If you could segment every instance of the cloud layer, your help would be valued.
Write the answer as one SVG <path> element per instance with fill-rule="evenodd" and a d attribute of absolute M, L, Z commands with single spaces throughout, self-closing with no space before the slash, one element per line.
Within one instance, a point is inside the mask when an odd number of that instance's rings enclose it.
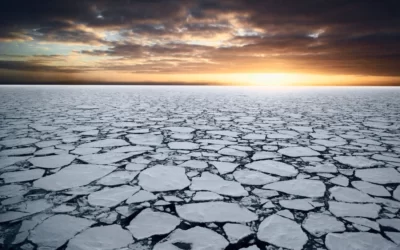
<path fill-rule="evenodd" d="M 2 49 L 0 57 L 0 69 L 19 71 L 45 71 L 65 73 L 75 73 L 93 71 L 109 71 L 139 73 L 221 73 L 254 72 L 293 72 L 390 76 L 400 76 L 400 0 L 371 1 L 367 0 L 281 0 L 189 0 L 185 1 L 171 0 L 85 0 L 51 1 L 14 0 L 0 2 L 0 48 L 9 48 L 10 44 L 27 48 L 25 53 L 10 53 L 9 49 Z M 45 59 L 46 54 L 55 57 Z"/>

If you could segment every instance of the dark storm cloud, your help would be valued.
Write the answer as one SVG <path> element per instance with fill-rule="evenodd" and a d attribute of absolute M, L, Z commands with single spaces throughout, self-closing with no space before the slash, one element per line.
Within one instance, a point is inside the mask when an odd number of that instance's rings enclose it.
<path fill-rule="evenodd" d="M 48 72 L 69 73 L 77 73 L 82 72 L 82 69 L 71 69 L 63 67 L 60 67 L 45 65 L 40 64 L 36 62 L 18 61 L 8 61 L 0 60 L 0 69 L 7 70 L 25 71 L 36 72 Z"/>
<path fill-rule="evenodd" d="M 35 39 L 39 41 L 66 43 L 105 44 L 109 49 L 80 51 L 82 54 L 101 57 L 116 56 L 134 59 L 148 59 L 150 63 L 139 66 L 115 65 L 114 69 L 140 71 L 153 70 L 152 56 L 170 56 L 170 61 L 165 62 L 162 57 L 154 68 L 163 72 L 178 71 L 186 69 L 181 57 L 200 58 L 199 62 L 191 65 L 186 61 L 187 69 L 197 68 L 206 72 L 217 69 L 221 71 L 250 70 L 274 70 L 283 65 L 292 70 L 339 72 L 359 74 L 400 75 L 400 45 L 400 1 L 396 0 L 266 0 L 138 0 L 78 0 L 60 1 L 44 0 L 40 1 L 24 0 L 0 1 L 0 41 Z M 228 34 L 232 35 L 223 45 L 211 46 L 201 42 L 197 45 L 185 44 L 185 39 L 197 41 L 221 36 Z M 127 40 L 111 42 L 98 34 L 107 30 L 119 31 L 122 38 Z M 23 69 L 23 64 L 18 63 L 7 67 Z M 32 66 L 26 65 L 29 70 Z"/>

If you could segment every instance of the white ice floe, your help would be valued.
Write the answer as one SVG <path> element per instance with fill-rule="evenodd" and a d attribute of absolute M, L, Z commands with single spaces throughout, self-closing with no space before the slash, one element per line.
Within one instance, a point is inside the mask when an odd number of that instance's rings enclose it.
<path fill-rule="evenodd" d="M 334 197 L 337 201 L 350 202 L 357 202 L 366 203 L 370 202 L 371 203 L 375 202 L 374 198 L 370 197 L 369 195 L 354 188 L 342 187 L 335 186 L 335 187 L 330 188 L 329 191 L 330 192 L 332 197 Z"/>
<path fill-rule="evenodd" d="M 315 140 L 310 141 L 312 142 L 320 145 L 322 145 L 326 147 L 335 147 L 347 144 L 346 140 L 330 140 L 319 139 Z"/>
<path fill-rule="evenodd" d="M 140 191 L 136 193 L 132 196 L 127 199 L 126 203 L 129 204 L 134 203 L 138 203 L 155 200 L 157 199 L 157 196 L 156 196 L 150 192 L 144 190 L 140 190 Z"/>
<path fill-rule="evenodd" d="M 29 213 L 13 211 L 6 211 L 8 212 L 0 213 L 0 223 L 11 221 L 13 221 L 30 215 Z"/>
<path fill-rule="evenodd" d="M 225 155 L 239 157 L 246 157 L 249 155 L 245 152 L 230 148 L 224 148 L 218 151 L 218 153 L 222 155 Z"/>
<path fill-rule="evenodd" d="M 74 155 L 65 154 L 61 154 L 61 155 L 50 156 L 46 156 L 30 158 L 28 161 L 34 165 L 36 167 L 50 169 L 60 168 L 69 164 L 75 159 Z"/>
<path fill-rule="evenodd" d="M 4 183 L 9 183 L 22 182 L 34 180 L 38 179 L 44 175 L 45 171 L 41 169 L 32 169 L 34 170 L 29 170 L 13 172 L 7 172 L 0 175 L 0 179 L 3 179 Z"/>
<path fill-rule="evenodd" d="M 306 229 L 308 232 L 316 237 L 320 237 L 328 233 L 335 232 L 342 232 L 346 230 L 344 223 L 343 223 L 335 218 L 335 217 L 320 213 L 308 213 L 308 217 L 304 220 L 302 225 L 304 229 Z"/>
<path fill-rule="evenodd" d="M 261 152 L 257 152 L 252 156 L 252 160 L 254 161 L 266 159 L 276 158 L 281 156 L 281 155 L 274 152 L 262 151 Z"/>
<path fill-rule="evenodd" d="M 212 165 L 216 168 L 217 168 L 218 172 L 223 175 L 224 174 L 233 172 L 239 165 L 239 164 L 227 162 L 211 161 L 212 162 L 208 162 Z"/>
<path fill-rule="evenodd" d="M 329 180 L 330 183 L 342 186 L 348 186 L 349 184 L 349 179 L 346 177 L 341 175 L 336 177 L 335 177 Z"/>
<path fill-rule="evenodd" d="M 95 222 L 85 219 L 71 216 L 67 215 L 56 215 L 49 218 L 32 230 L 29 237 L 29 240 L 38 245 L 39 248 L 44 249 L 57 249 L 70 239 L 75 235 L 85 229 L 89 228 Z"/>
<path fill-rule="evenodd" d="M 266 136 L 262 134 L 258 134 L 252 133 L 253 134 L 248 134 L 242 137 L 242 139 L 247 140 L 265 140 L 265 138 Z"/>
<path fill-rule="evenodd" d="M 380 210 L 381 210 L 381 206 L 374 204 L 359 204 L 340 202 L 333 201 L 329 201 L 329 209 L 331 213 L 338 217 L 360 217 L 373 218 L 377 218 Z"/>
<path fill-rule="evenodd" d="M 185 173 L 185 169 L 180 167 L 168 166 L 156 165 L 156 166 L 143 170 L 138 177 L 139 181 L 139 185 L 144 189 L 151 192 L 158 192 L 165 191 L 180 190 L 185 188 L 191 184 Z"/>
<path fill-rule="evenodd" d="M 381 185 L 373 184 L 368 182 L 362 181 L 352 181 L 351 183 L 353 187 L 354 187 L 363 192 L 374 196 L 378 196 L 389 197 L 391 196 L 388 190 L 382 186 Z"/>
<path fill-rule="evenodd" d="M 374 250 L 395 250 L 395 244 L 389 241 L 384 238 L 379 234 L 368 233 L 364 232 L 348 232 L 344 233 L 330 233 L 326 236 L 325 243 L 326 247 L 330 250 Z"/>
<path fill-rule="evenodd" d="M 317 202 L 312 201 L 312 199 L 292 199 L 290 200 L 279 200 L 279 204 L 283 207 L 289 209 L 305 211 L 309 211 L 315 209 L 313 208 L 324 206 L 323 202 L 322 204 Z"/>
<path fill-rule="evenodd" d="M 0 198 L 2 199 L 15 196 L 21 196 L 27 193 L 28 191 L 28 189 L 24 186 L 22 185 L 13 184 L 9 185 L 4 185 L 0 186 Z"/>
<path fill-rule="evenodd" d="M 289 219 L 282 217 L 278 215 L 271 215 L 261 222 L 258 229 L 257 238 L 260 240 L 277 246 L 295 250 L 301 250 L 308 240 L 308 238 L 301 228 L 301 226 L 295 222 Z"/>
<path fill-rule="evenodd" d="M 30 158 L 29 156 L 24 156 L 16 157 L 10 156 L 6 156 L 4 157 L 0 157 L 0 169 L 1 169 L 8 166 L 24 161 Z"/>
<path fill-rule="evenodd" d="M 226 145 L 234 145 L 238 143 L 234 141 L 223 140 L 213 139 L 212 139 L 201 139 L 196 141 L 199 143 L 206 144 Z"/>
<path fill-rule="evenodd" d="M 373 168 L 371 169 L 366 169 L 358 170 L 355 172 L 355 176 L 365 181 L 379 184 L 383 184 L 400 183 L 400 173 L 393 168 Z"/>
<path fill-rule="evenodd" d="M 274 197 L 279 195 L 279 193 L 278 192 L 273 190 L 268 190 L 260 189 L 254 188 L 256 189 L 253 189 L 252 193 L 256 195 L 261 198 L 269 198 Z"/>
<path fill-rule="evenodd" d="M 239 224 L 230 223 L 226 223 L 223 227 L 225 234 L 226 234 L 228 239 L 231 244 L 235 244 L 237 243 L 244 238 L 252 234 L 254 234 L 253 233 L 249 227 L 245 225 Z"/>
<path fill-rule="evenodd" d="M 86 162 L 90 164 L 111 164 L 116 163 L 136 155 L 142 154 L 143 152 L 120 153 L 107 152 L 108 153 L 93 154 L 85 155 L 78 158 L 80 160 Z"/>
<path fill-rule="evenodd" d="M 173 232 L 166 238 L 161 241 L 154 246 L 153 250 L 167 250 L 188 249 L 189 246 L 191 250 L 223 250 L 227 247 L 229 243 L 224 237 L 213 231 L 209 229 L 197 226 L 187 230 L 178 229 Z M 176 247 L 181 246 L 183 247 Z"/>
<path fill-rule="evenodd" d="M 37 147 L 44 148 L 57 145 L 62 143 L 60 142 L 62 141 L 54 140 L 50 140 L 46 141 L 42 141 L 35 144 Z"/>
<path fill-rule="evenodd" d="M 270 160 L 262 160 L 260 161 L 255 161 L 251 163 L 245 165 L 246 168 L 248 168 L 266 173 L 282 176 L 291 177 L 289 176 L 294 176 L 298 174 L 298 170 L 297 170 L 292 166 L 281 162 Z"/>
<path fill-rule="evenodd" d="M 297 147 L 289 147 L 282 149 L 281 149 L 277 152 L 279 153 L 286 156 L 293 157 L 313 156 L 318 156 L 321 154 L 307 147 L 299 147 L 295 146 Z"/>
<path fill-rule="evenodd" d="M 203 169 L 208 167 L 208 166 L 207 162 L 203 161 L 195 160 L 191 160 L 187 161 L 179 165 L 181 167 L 185 167 L 197 169 Z"/>
<path fill-rule="evenodd" d="M 125 141 L 121 139 L 103 139 L 105 140 L 100 140 L 83 144 L 79 145 L 80 148 L 97 148 L 112 147 L 127 146 L 130 144 Z"/>
<path fill-rule="evenodd" d="M 232 145 L 228 147 L 234 149 L 241 151 L 250 151 L 248 152 L 254 151 L 253 148 L 249 147 L 250 146 L 236 145 Z"/>
<path fill-rule="evenodd" d="M 136 187 L 125 185 L 121 186 L 112 188 L 105 188 L 99 191 L 91 193 L 88 197 L 88 201 L 90 205 L 94 206 L 113 207 L 132 196 L 135 193 L 139 191 L 139 187 L 135 186 Z"/>
<path fill-rule="evenodd" d="M 223 197 L 220 195 L 213 192 L 203 191 L 199 191 L 198 193 L 197 191 L 193 198 L 194 201 L 206 201 L 219 200 L 223 200 Z"/>
<path fill-rule="evenodd" d="M 360 225 L 371 228 L 377 231 L 380 231 L 380 228 L 378 223 L 374 221 L 365 218 L 353 217 L 343 217 L 343 219 L 344 219 L 355 224 Z"/>
<path fill-rule="evenodd" d="M 49 148 L 44 148 L 39 150 L 34 153 L 35 156 L 39 156 L 54 155 L 54 154 L 58 155 L 63 154 L 67 154 L 68 152 L 66 150 L 62 149 L 56 149 L 53 147 L 47 147 Z"/>
<path fill-rule="evenodd" d="M 219 194 L 231 196 L 235 197 L 246 196 L 249 194 L 238 182 L 232 181 L 227 181 L 217 175 L 212 174 L 208 172 L 204 172 L 200 177 L 196 177 L 192 179 L 192 183 L 190 186 L 190 190 L 203 191 L 211 191 Z"/>
<path fill-rule="evenodd" d="M 382 165 L 382 162 L 377 162 L 379 161 L 372 160 L 363 156 L 336 156 L 338 157 L 334 157 L 333 159 L 345 165 L 347 165 L 356 168 L 370 168 L 375 166 Z"/>
<path fill-rule="evenodd" d="M 276 213 L 276 215 L 278 215 L 289 219 L 294 220 L 294 216 L 290 211 L 286 209 L 287 210 L 281 210 Z"/>
<path fill-rule="evenodd" d="M 170 149 L 181 150 L 193 150 L 198 149 L 200 145 L 195 143 L 189 142 L 171 142 L 167 144 Z"/>
<path fill-rule="evenodd" d="M 373 159 L 380 161 L 384 161 L 393 162 L 400 163 L 400 158 L 396 157 L 394 157 L 378 154 L 376 154 L 372 156 L 372 160 Z"/>
<path fill-rule="evenodd" d="M 252 212 L 245 208 L 240 206 L 236 203 L 232 203 L 222 202 L 217 201 L 215 202 L 211 202 L 197 203 L 181 205 L 176 205 L 176 209 L 177 213 L 182 219 L 193 222 L 205 223 L 206 222 L 234 222 L 243 223 L 257 220 L 258 216 Z"/>
<path fill-rule="evenodd" d="M 169 130 L 173 132 L 182 133 L 191 133 L 196 130 L 190 127 L 166 127 L 162 129 L 167 130 Z"/>
<path fill-rule="evenodd" d="M 324 196 L 325 190 L 325 185 L 322 181 L 314 180 L 301 179 L 297 179 L 295 180 L 281 181 L 265 185 L 263 188 L 266 189 L 270 189 L 290 194 L 308 197 L 320 197 Z"/>
<path fill-rule="evenodd" d="M 132 220 L 127 228 L 132 234 L 136 239 L 144 239 L 156 235 L 162 235 L 170 233 L 173 230 L 180 224 L 180 219 L 170 214 L 161 212 L 156 212 L 151 209 L 146 209 L 141 212 Z"/>
<path fill-rule="evenodd" d="M 36 148 L 34 147 L 25 147 L 27 148 L 22 148 L 12 149 L 4 150 L 0 151 L 0 156 L 11 156 L 28 155 L 33 154 L 36 150 Z"/>
<path fill-rule="evenodd" d="M 104 177 L 97 182 L 97 184 L 99 184 L 107 186 L 115 186 L 128 183 L 129 182 L 133 180 L 139 172 L 137 171 L 116 171 Z"/>
<path fill-rule="evenodd" d="M 73 164 L 69 166 L 62 169 L 56 173 L 51 175 L 46 176 L 34 182 L 34 186 L 40 188 L 53 191 L 57 191 L 72 188 L 86 185 L 110 173 L 117 168 L 113 166 L 98 165 L 84 164 Z"/>
<path fill-rule="evenodd" d="M 146 164 L 136 163 L 130 163 L 126 165 L 125 168 L 126 170 L 131 171 L 140 171 L 146 168 L 147 166 Z"/>
<path fill-rule="evenodd" d="M 70 152 L 73 154 L 82 155 L 84 155 L 95 154 L 99 152 L 101 149 L 102 148 L 85 148 L 87 147 L 81 148 L 79 147 Z"/>
<path fill-rule="evenodd" d="M 131 143 L 137 145 L 156 146 L 160 146 L 162 143 L 164 139 L 165 138 L 161 135 L 149 134 L 132 134 L 126 136 L 130 142 Z"/>
<path fill-rule="evenodd" d="M 124 147 L 119 147 L 112 150 L 110 152 L 122 153 L 135 152 L 149 151 L 153 151 L 154 149 L 154 148 L 147 146 L 122 146 Z"/>
<path fill-rule="evenodd" d="M 238 170 L 233 173 L 234 178 L 239 182 L 242 184 L 249 185 L 264 185 L 268 183 L 279 181 L 279 178 L 268 175 L 257 171 L 247 170 Z"/>
<path fill-rule="evenodd" d="M 236 137 L 241 133 L 233 132 L 235 131 L 222 130 L 218 130 L 216 131 L 207 131 L 208 134 L 219 135 L 227 136 L 232 137 Z"/>
<path fill-rule="evenodd" d="M 337 168 L 335 165 L 328 163 L 326 164 L 321 164 L 314 166 L 306 166 L 303 170 L 309 173 L 335 173 L 337 172 Z"/>
<path fill-rule="evenodd" d="M 17 139 L 12 139 L 2 140 L 0 141 L 0 145 L 2 145 L 6 147 L 15 147 L 20 146 L 33 144 L 39 141 L 39 140 L 32 138 L 19 138 Z"/>
<path fill-rule="evenodd" d="M 80 233 L 73 238 L 68 243 L 66 250 L 91 250 L 95 249 L 98 250 L 102 250 L 121 249 L 128 246 L 129 244 L 134 243 L 132 236 L 129 231 L 125 230 L 119 225 L 111 225 L 107 226 L 92 227 Z"/>
<path fill-rule="evenodd" d="M 193 139 L 194 135 L 193 134 L 181 133 L 175 133 L 170 136 L 170 137 L 174 139 L 181 140 L 189 140 Z"/>
<path fill-rule="evenodd" d="M 396 201 L 392 199 L 383 198 L 379 197 L 375 197 L 375 202 L 379 204 L 382 204 L 387 207 L 394 208 L 395 208 L 399 209 L 400 207 L 400 202 Z"/>

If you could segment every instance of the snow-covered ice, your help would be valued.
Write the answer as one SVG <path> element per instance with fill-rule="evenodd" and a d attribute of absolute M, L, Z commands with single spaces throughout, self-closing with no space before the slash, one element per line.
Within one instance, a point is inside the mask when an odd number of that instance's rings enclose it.
<path fill-rule="evenodd" d="M 324 183 L 320 181 L 316 180 L 297 179 L 295 180 L 291 180 L 276 182 L 263 186 L 264 189 L 270 189 L 290 194 L 295 195 L 309 197 L 320 197 L 324 196 L 325 190 L 326 188 Z"/>
<path fill-rule="evenodd" d="M 290 91 L 276 89 L 221 87 L 178 87 L 108 86 L 6 87 L 0 86 L 0 249 L 43 250 L 51 249 L 84 250 L 98 249 L 105 250 L 167 250 L 190 249 L 194 250 L 261 249 L 393 250 L 400 247 L 400 113 L 400 91 L 394 88 L 294 88 Z"/>
<path fill-rule="evenodd" d="M 145 209 L 140 213 L 132 220 L 127 228 L 132 234 L 136 239 L 142 239 L 147 238 L 154 235 L 162 235 L 167 234 L 174 230 L 180 223 L 180 219 L 168 213 L 158 212 L 153 211 L 150 209 Z"/>
<path fill-rule="evenodd" d="M 94 221 L 67 215 L 56 215 L 49 218 L 32 230 L 29 236 L 29 240 L 33 242 L 43 249 L 56 249 L 61 246 L 75 235 L 80 232 L 88 228 L 95 223 Z"/>
<path fill-rule="evenodd" d="M 190 185 L 190 182 L 187 177 L 185 173 L 185 169 L 180 167 L 167 166 L 163 166 L 159 165 L 143 170 L 138 177 L 139 181 L 139 185 L 144 189 L 150 191 L 163 191 L 180 190 Z"/>
<path fill-rule="evenodd" d="M 66 167 L 54 174 L 46 176 L 34 182 L 34 186 L 40 188 L 53 191 L 57 191 L 86 185 L 93 181 L 102 177 L 110 173 L 116 169 L 112 166 L 102 165 L 80 164 L 73 164 Z"/>
<path fill-rule="evenodd" d="M 239 223 L 244 222 L 248 222 L 252 221 L 257 220 L 257 215 L 253 213 L 246 208 L 242 207 L 235 203 L 231 203 L 223 202 L 215 201 L 217 202 L 212 202 L 196 203 L 176 206 L 176 210 L 179 216 L 183 219 L 188 221 L 197 222 L 237 222 Z"/>
<path fill-rule="evenodd" d="M 263 160 L 261 161 L 255 161 L 245 165 L 247 168 L 260 171 L 266 173 L 282 176 L 294 176 L 298 174 L 298 170 L 297 170 L 292 166 L 291 165 L 276 161 L 270 160 Z"/>
<path fill-rule="evenodd" d="M 88 196 L 88 201 L 90 205 L 95 206 L 112 207 L 117 205 L 123 201 L 127 199 L 139 190 L 139 187 L 125 185 L 122 186 L 110 188 L 107 187 L 99 191 L 92 193 Z"/>
<path fill-rule="evenodd" d="M 93 227 L 88 229 L 77 235 L 69 241 L 66 250 L 91 250 L 93 249 L 102 250 L 119 249 L 125 247 L 134 242 L 132 236 L 129 231 L 125 230 L 119 225 L 111 225 L 107 226 L 103 226 Z"/>
<path fill-rule="evenodd" d="M 308 240 L 307 235 L 303 231 L 300 225 L 295 222 L 291 220 L 278 215 L 271 215 L 262 221 L 258 229 L 257 237 L 262 241 L 270 243 L 277 246 L 295 250 L 301 250 Z"/>

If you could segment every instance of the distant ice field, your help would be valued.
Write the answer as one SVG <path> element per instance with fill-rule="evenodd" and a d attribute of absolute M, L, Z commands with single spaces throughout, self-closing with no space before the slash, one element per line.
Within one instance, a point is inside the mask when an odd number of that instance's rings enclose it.
<path fill-rule="evenodd" d="M 400 250 L 400 88 L 390 87 L 260 87 L 184 86 L 65 86 L 0 86 L 0 249 L 137 250 L 232 250 L 324 249 L 333 250 Z"/>

